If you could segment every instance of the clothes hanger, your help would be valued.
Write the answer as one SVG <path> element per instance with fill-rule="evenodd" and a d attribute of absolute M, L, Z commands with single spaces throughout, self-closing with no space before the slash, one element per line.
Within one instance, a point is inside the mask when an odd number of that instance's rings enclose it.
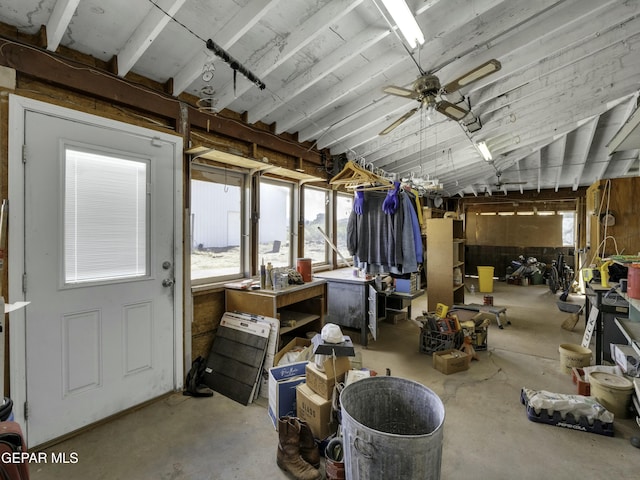
<path fill-rule="evenodd" d="M 332 185 L 345 185 L 346 188 L 356 188 L 364 190 L 382 190 L 392 188 L 394 183 L 370 170 L 361 166 L 357 163 L 349 160 L 342 170 L 328 182 Z"/>

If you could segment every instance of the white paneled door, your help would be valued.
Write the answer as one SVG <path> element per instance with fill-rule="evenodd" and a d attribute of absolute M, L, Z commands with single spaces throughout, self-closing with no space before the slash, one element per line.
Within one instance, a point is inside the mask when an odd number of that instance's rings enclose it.
<path fill-rule="evenodd" d="M 71 118 L 61 114 L 24 109 L 23 213 L 24 223 L 24 299 L 30 302 L 24 316 L 26 405 L 25 418 L 29 446 L 39 445 L 175 389 L 177 368 L 180 307 L 177 301 L 175 279 L 181 275 L 181 265 L 176 266 L 176 191 L 179 139 L 115 122 L 101 123 L 94 117 L 75 114 Z"/>

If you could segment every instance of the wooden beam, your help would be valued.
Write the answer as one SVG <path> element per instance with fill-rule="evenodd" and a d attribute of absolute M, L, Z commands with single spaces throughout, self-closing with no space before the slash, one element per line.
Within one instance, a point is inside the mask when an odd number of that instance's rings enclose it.
<path fill-rule="evenodd" d="M 0 39 L 0 64 L 13 68 L 19 73 L 31 76 L 51 83 L 97 97 L 157 114 L 166 118 L 177 119 L 179 115 L 179 101 L 142 86 L 130 84 L 126 81 L 99 69 L 90 67 L 43 50 L 4 39 Z"/>
<path fill-rule="evenodd" d="M 190 108 L 189 116 L 191 125 L 205 130 L 208 128 L 212 131 L 250 143 L 255 143 L 261 147 L 285 154 L 294 157 L 301 157 L 308 161 L 318 165 L 321 165 L 321 154 L 317 151 L 311 150 L 306 146 L 285 140 L 272 133 L 256 129 L 246 125 L 236 120 L 226 118 L 220 115 L 212 115 L 207 113 L 201 112 L 195 108 Z"/>
<path fill-rule="evenodd" d="M 180 109 L 181 101 L 164 93 L 142 86 L 134 84 L 100 69 L 89 67 L 79 62 L 73 61 L 35 47 L 0 38 L 0 64 L 14 69 L 21 74 L 31 76 L 50 83 L 122 105 L 124 105 L 171 119 L 175 122 L 180 118 Z M 209 122 L 209 129 L 217 133 L 250 143 L 255 143 L 262 147 L 296 158 L 300 157 L 315 164 L 321 164 L 321 156 L 319 152 L 306 145 L 299 144 L 290 140 L 281 138 L 272 133 L 260 130 L 236 120 L 201 112 L 189 104 L 188 110 L 191 125 L 207 130 Z"/>

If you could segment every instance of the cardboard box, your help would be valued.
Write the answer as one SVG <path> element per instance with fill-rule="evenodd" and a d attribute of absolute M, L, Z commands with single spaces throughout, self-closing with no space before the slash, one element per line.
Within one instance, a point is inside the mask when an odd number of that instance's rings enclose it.
<path fill-rule="evenodd" d="M 315 438 L 322 440 L 335 433 L 337 429 L 337 425 L 332 416 L 331 401 L 324 398 L 312 391 L 307 384 L 303 383 L 296 386 L 297 417 L 307 422 Z"/>
<path fill-rule="evenodd" d="M 292 340 L 280 350 L 275 354 L 274 361 L 274 366 L 278 366 L 283 356 L 288 352 L 292 350 L 297 347 L 305 348 L 311 346 L 311 340 L 304 338 L 295 338 Z"/>
<path fill-rule="evenodd" d="M 336 382 L 343 382 L 347 371 L 351 369 L 351 363 L 348 357 L 336 357 L 335 360 L 331 358 L 325 361 L 323 366 L 324 372 L 320 371 L 314 363 L 309 362 L 306 367 L 306 383 L 311 390 L 325 399 L 331 399 Z"/>
<path fill-rule="evenodd" d="M 585 374 L 584 369 L 576 367 L 572 367 L 572 377 L 573 383 L 577 385 L 577 391 L 578 395 L 590 396 L 590 383 L 585 380 Z"/>
<path fill-rule="evenodd" d="M 386 320 L 387 322 L 395 325 L 402 321 L 406 320 L 408 314 L 404 311 L 399 311 L 388 309 L 386 312 Z"/>
<path fill-rule="evenodd" d="M 263 365 L 263 369 L 261 375 L 259 395 L 264 398 L 268 398 L 269 386 L 269 369 L 273 367 L 273 363 L 274 355 L 267 354 Z"/>
<path fill-rule="evenodd" d="M 274 367 L 269 370 L 269 378 L 268 393 L 269 400 L 268 415 L 277 431 L 278 425 L 278 419 L 283 416 L 294 416 L 296 412 L 296 386 L 305 381 L 305 370 L 307 363 L 306 361 L 287 365 Z"/>
<path fill-rule="evenodd" d="M 611 344 L 611 350 L 612 356 L 615 362 L 625 374 L 635 377 L 640 377 L 640 358 L 632 346 L 628 345 Z"/>
<path fill-rule="evenodd" d="M 465 352 L 455 349 L 450 349 L 433 353 L 433 367 L 445 374 L 450 374 L 466 370 L 469 368 L 471 357 Z"/>
<path fill-rule="evenodd" d="M 343 336 L 343 342 L 339 343 L 327 343 L 322 340 L 321 334 L 317 334 L 312 338 L 313 348 L 313 353 L 323 355 L 348 356 L 355 356 L 355 350 L 352 342 L 349 336 Z"/>

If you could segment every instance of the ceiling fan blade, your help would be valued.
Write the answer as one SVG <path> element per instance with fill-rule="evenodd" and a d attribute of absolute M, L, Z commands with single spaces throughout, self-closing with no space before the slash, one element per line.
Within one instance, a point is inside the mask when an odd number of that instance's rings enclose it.
<path fill-rule="evenodd" d="M 524 181 L 514 182 L 509 181 L 505 181 L 503 182 L 499 181 L 493 184 L 495 185 L 493 186 L 500 187 L 508 185 L 525 185 L 529 182 Z"/>
<path fill-rule="evenodd" d="M 436 104 L 436 110 L 448 117 L 456 121 L 460 121 L 469 113 L 468 110 L 444 100 L 442 100 Z"/>
<path fill-rule="evenodd" d="M 410 110 L 387 127 L 378 134 L 380 135 L 384 135 L 389 133 L 417 112 L 418 108 L 418 107 L 415 108 Z"/>
<path fill-rule="evenodd" d="M 394 86 L 388 86 L 383 89 L 386 93 L 407 98 L 411 98 L 416 99 L 418 98 L 419 94 L 413 90 L 410 90 L 402 87 Z"/>
<path fill-rule="evenodd" d="M 487 76 L 501 69 L 501 64 L 498 60 L 492 59 L 461 76 L 445 85 L 443 89 L 446 93 L 451 93 L 471 83 Z"/>

